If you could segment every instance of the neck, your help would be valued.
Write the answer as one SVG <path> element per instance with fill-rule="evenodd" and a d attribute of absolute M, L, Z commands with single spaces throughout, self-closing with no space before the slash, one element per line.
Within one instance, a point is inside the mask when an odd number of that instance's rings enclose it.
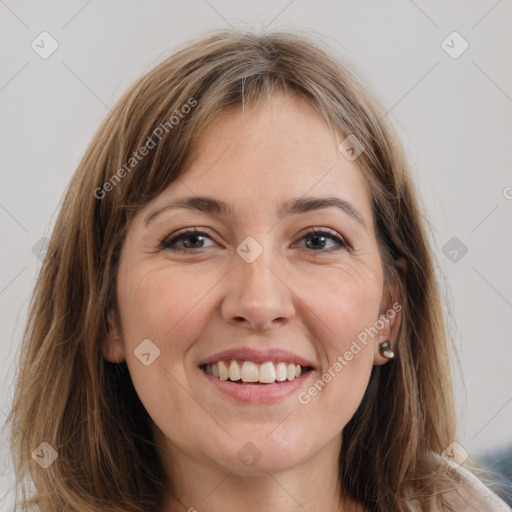
<path fill-rule="evenodd" d="M 341 445 L 341 435 L 336 437 L 312 458 L 292 468 L 277 472 L 263 467 L 257 474 L 241 475 L 208 461 L 200 462 L 191 458 L 171 445 L 157 428 L 157 446 L 164 447 L 160 454 L 168 477 L 169 489 L 173 489 L 173 493 L 167 493 L 160 512 L 199 512 L 205 510 L 231 512 L 259 512 L 270 507 L 281 512 L 300 512 L 318 510 L 329 512 L 365 512 L 356 502 L 348 498 L 342 498 L 339 482 L 338 456 Z"/>

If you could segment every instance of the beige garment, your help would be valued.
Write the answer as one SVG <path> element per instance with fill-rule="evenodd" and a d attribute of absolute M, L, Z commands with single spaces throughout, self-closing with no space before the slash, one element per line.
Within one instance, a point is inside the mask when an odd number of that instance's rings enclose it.
<path fill-rule="evenodd" d="M 466 469 L 450 461 L 446 461 L 453 467 L 459 471 L 466 479 L 467 483 L 462 485 L 457 491 L 452 491 L 446 492 L 443 496 L 447 498 L 454 509 L 458 512 L 512 512 L 512 509 L 500 498 L 481 482 L 478 477 Z M 408 502 L 411 512 L 420 512 L 421 510 L 416 499 Z"/>

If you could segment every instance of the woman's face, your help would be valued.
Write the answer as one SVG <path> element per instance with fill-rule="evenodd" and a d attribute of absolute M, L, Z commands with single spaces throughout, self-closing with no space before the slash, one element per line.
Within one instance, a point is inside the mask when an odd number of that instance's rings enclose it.
<path fill-rule="evenodd" d="M 314 457 L 327 457 L 336 464 L 341 444 L 341 432 L 356 411 L 366 389 L 372 366 L 386 361 L 378 352 L 377 341 L 383 341 L 397 333 L 399 314 L 375 335 L 370 329 L 392 304 L 384 302 L 383 275 L 365 180 L 356 162 L 348 160 L 338 149 L 322 119 L 304 100 L 276 95 L 268 102 L 222 115 L 206 129 L 183 175 L 134 217 L 122 249 L 117 290 L 122 328 L 105 340 L 104 356 L 112 362 L 126 360 L 136 391 L 154 423 L 156 437 L 175 461 L 190 461 L 247 475 L 292 468 Z M 278 381 L 271 383 L 226 381 L 222 363 L 217 366 L 219 377 L 207 373 L 202 363 L 226 362 L 226 370 L 237 380 L 236 364 L 229 368 L 233 359 L 246 380 L 273 380 L 272 368 Z M 345 208 L 305 200 L 342 199 L 354 209 L 350 215 Z M 188 207 L 169 207 L 171 202 L 190 198 Z M 297 362 L 303 365 L 301 377 L 290 380 Z M 197 230 L 196 234 L 183 235 L 183 230 Z M 216 204 L 226 205 L 227 215 Z"/>

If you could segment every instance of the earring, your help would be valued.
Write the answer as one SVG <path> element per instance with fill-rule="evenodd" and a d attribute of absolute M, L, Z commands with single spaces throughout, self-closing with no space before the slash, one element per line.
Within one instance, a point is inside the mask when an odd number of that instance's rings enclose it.
<path fill-rule="evenodd" d="M 389 359 L 394 358 L 395 355 L 393 350 L 390 349 L 391 343 L 390 345 L 390 340 L 389 340 L 380 344 L 380 345 L 379 349 L 381 354 L 385 357 Z"/>

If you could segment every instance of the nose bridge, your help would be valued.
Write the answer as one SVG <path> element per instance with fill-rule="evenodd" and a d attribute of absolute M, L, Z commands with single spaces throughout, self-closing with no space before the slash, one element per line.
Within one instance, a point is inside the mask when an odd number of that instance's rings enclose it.
<path fill-rule="evenodd" d="M 244 319 L 254 326 L 264 326 L 271 325 L 273 321 L 291 317 L 294 311 L 290 291 L 279 276 L 279 256 L 273 249 L 271 240 L 273 236 L 259 237 L 259 242 L 250 236 L 239 244 L 234 261 L 234 274 L 228 284 L 228 291 L 223 304 L 223 313 L 228 321 Z"/>
<path fill-rule="evenodd" d="M 240 286 L 244 289 L 254 295 L 254 299 L 258 299 L 258 293 L 264 293 L 264 297 L 268 298 L 280 292 L 277 278 L 274 272 L 271 270 L 272 266 L 277 267 L 277 258 L 272 249 L 270 241 L 272 236 L 268 235 L 263 241 L 263 237 L 259 237 L 259 242 L 250 236 L 242 242 L 237 248 L 236 270 Z"/>

